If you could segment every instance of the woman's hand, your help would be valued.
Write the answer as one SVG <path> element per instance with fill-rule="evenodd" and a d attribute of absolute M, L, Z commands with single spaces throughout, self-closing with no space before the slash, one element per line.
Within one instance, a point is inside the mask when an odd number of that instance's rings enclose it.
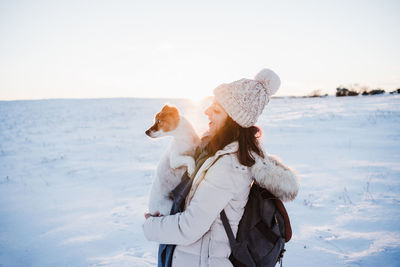
<path fill-rule="evenodd" d="M 165 215 L 159 214 L 161 213 L 157 211 L 157 213 L 156 211 L 153 215 L 147 212 L 144 214 L 146 220 L 147 219 L 151 216 L 154 217 L 160 217 Z"/>

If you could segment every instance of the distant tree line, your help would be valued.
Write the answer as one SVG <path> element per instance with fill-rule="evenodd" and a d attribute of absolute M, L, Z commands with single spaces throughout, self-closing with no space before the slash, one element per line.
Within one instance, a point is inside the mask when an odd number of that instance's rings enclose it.
<path fill-rule="evenodd" d="M 350 87 L 350 89 L 340 86 L 336 88 L 336 94 L 334 94 L 338 97 L 364 95 L 362 96 L 368 95 L 372 95 L 385 94 L 385 90 L 381 89 L 369 89 L 368 87 L 364 86 L 359 86 L 358 84 L 354 84 L 354 85 Z M 324 97 L 329 95 L 327 94 L 322 94 L 321 89 L 317 89 L 319 90 L 314 90 L 308 95 L 302 97 Z M 391 92 L 388 93 L 392 94 L 400 94 L 400 88 L 397 89 Z"/>
<path fill-rule="evenodd" d="M 364 88 L 364 89 L 359 90 L 349 89 L 343 87 L 340 87 L 336 88 L 336 95 L 337 97 L 348 96 L 356 96 L 360 94 L 363 95 L 373 95 L 384 94 L 385 92 L 385 90 L 381 89 L 376 89 L 368 90 Z M 400 92 L 400 88 L 399 88 L 393 91 L 389 93 L 391 94 L 399 94 Z"/>

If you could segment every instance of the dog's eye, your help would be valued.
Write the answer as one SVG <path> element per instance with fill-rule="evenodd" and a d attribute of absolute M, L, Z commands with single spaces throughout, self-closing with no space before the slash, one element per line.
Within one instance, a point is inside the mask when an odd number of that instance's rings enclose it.
<path fill-rule="evenodd" d="M 161 120 L 158 119 L 157 122 L 159 125 L 161 122 Z"/>

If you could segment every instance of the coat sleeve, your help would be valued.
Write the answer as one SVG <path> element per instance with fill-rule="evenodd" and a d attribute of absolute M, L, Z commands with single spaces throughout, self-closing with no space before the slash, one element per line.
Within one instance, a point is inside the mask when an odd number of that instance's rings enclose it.
<path fill-rule="evenodd" d="M 223 156 L 208 170 L 204 179 L 199 185 L 190 203 L 184 212 L 179 213 L 172 215 L 160 217 L 151 217 L 147 219 L 143 225 L 143 230 L 145 235 L 148 240 L 164 244 L 188 245 L 193 243 L 202 237 L 209 229 L 215 219 L 233 197 L 235 190 L 234 180 L 240 177 L 232 177 L 245 175 L 234 170 L 230 156 Z"/>

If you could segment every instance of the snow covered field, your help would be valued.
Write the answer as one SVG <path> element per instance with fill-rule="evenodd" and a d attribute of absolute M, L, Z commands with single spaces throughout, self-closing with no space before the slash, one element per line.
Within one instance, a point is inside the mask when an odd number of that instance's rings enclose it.
<path fill-rule="evenodd" d="M 143 133 L 153 123 L 153 115 L 167 102 L 177 105 L 183 114 L 193 122 L 200 133 L 207 127 L 207 118 L 202 112 L 206 105 L 205 101 L 197 103 L 185 100 L 137 99 L 94 99 L 78 100 L 0 101 L 0 266 L 155 266 L 157 245 L 146 241 L 141 230 L 148 192 L 157 162 L 169 139 L 151 140 Z M 400 266 L 400 95 L 311 98 L 278 98 L 271 101 L 257 124 L 263 129 L 264 145 L 269 153 L 278 155 L 284 162 L 298 171 L 302 179 L 300 192 L 296 200 L 286 205 L 292 221 L 294 236 L 288 245 L 283 266 Z"/>

